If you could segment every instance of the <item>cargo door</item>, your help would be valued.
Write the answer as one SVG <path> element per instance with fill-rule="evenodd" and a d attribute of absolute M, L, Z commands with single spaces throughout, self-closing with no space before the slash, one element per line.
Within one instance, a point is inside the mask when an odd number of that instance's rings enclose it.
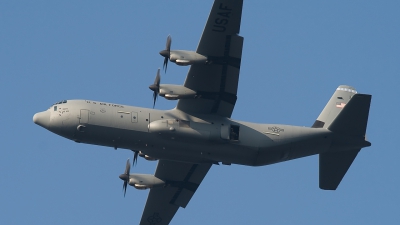
<path fill-rule="evenodd" d="M 239 133 L 240 127 L 237 125 L 222 125 L 221 128 L 221 138 L 226 140 L 237 141 L 239 140 Z"/>

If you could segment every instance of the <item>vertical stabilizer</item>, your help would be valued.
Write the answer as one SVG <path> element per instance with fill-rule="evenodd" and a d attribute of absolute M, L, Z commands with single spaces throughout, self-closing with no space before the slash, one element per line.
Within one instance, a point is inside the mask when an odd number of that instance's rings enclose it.
<path fill-rule="evenodd" d="M 345 85 L 340 85 L 336 90 L 331 98 L 315 122 L 312 127 L 315 128 L 325 128 L 329 127 L 329 126 L 342 110 L 344 107 L 357 92 L 353 87 Z"/>

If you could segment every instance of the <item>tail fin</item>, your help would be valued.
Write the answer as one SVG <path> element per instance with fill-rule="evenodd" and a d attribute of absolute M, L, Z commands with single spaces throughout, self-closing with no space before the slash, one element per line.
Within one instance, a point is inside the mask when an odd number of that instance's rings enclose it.
<path fill-rule="evenodd" d="M 315 122 L 312 127 L 315 128 L 327 128 L 333 121 L 342 110 L 344 107 L 357 92 L 353 87 L 345 85 L 340 85 L 336 90 L 331 98 Z"/>
<path fill-rule="evenodd" d="M 345 135 L 363 137 L 365 138 L 365 135 L 367 126 L 371 97 L 371 95 L 361 94 L 355 94 L 349 102 L 329 126 L 328 129 L 335 133 L 339 133 Z"/>
<path fill-rule="evenodd" d="M 330 190 L 336 190 L 361 148 L 366 147 L 371 145 L 365 138 L 371 98 L 371 95 L 361 94 L 356 94 L 354 88 L 341 85 L 336 91 L 324 109 L 314 125 L 320 125 L 312 127 L 323 127 L 328 129 L 334 133 L 334 138 L 329 152 L 319 154 L 319 185 L 321 189 Z"/>

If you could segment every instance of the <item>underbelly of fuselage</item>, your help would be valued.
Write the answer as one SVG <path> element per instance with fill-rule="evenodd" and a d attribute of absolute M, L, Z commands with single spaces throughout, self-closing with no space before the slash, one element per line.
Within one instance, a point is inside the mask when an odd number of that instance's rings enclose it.
<path fill-rule="evenodd" d="M 312 155 L 320 153 L 329 150 L 330 139 L 324 134 L 307 139 L 296 140 L 280 142 L 270 142 L 257 146 L 252 146 L 244 145 L 241 141 L 217 140 L 207 140 L 196 138 L 184 137 L 139 131 L 93 125 L 87 124 L 84 129 L 80 131 L 76 131 L 73 139 L 77 142 L 105 146 L 109 147 L 139 151 L 153 158 L 196 163 L 210 163 L 237 164 L 253 166 L 261 166 L 280 162 Z"/>

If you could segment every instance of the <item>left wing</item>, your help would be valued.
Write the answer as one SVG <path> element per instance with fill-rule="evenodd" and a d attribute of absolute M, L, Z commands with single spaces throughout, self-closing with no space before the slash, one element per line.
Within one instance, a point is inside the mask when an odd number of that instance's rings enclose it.
<path fill-rule="evenodd" d="M 156 177 L 166 182 L 166 186 L 164 187 L 155 188 L 151 189 L 142 216 L 140 224 L 143 225 L 158 225 L 169 224 L 179 207 L 185 208 L 210 168 L 212 164 L 196 164 L 179 162 L 164 160 L 159 160 L 155 174 Z"/>

